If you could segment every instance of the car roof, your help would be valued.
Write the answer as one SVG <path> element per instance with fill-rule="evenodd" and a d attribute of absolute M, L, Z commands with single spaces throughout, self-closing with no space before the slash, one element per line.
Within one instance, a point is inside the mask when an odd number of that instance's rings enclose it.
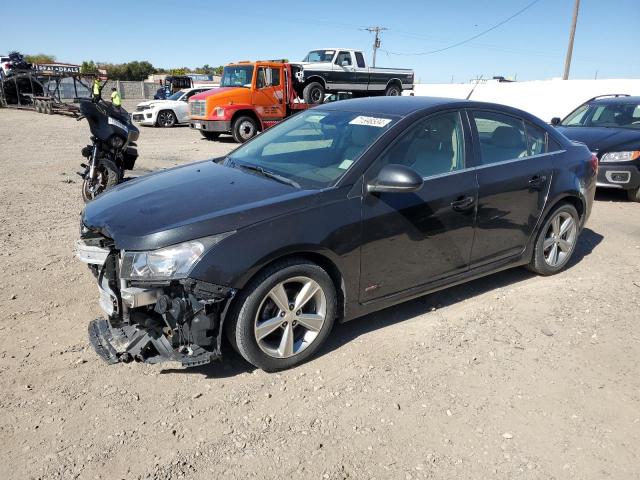
<path fill-rule="evenodd" d="M 314 108 L 320 110 L 334 110 L 351 111 L 366 114 L 385 114 L 405 117 L 417 111 L 448 108 L 483 108 L 494 109 L 526 117 L 532 117 L 532 115 L 512 107 L 498 104 L 462 99 L 439 97 L 415 96 L 382 96 L 343 100 L 320 105 Z"/>
<path fill-rule="evenodd" d="M 598 98 L 587 103 L 594 104 L 623 104 L 636 103 L 640 104 L 640 96 L 618 96 L 614 97 L 610 97 Z"/>

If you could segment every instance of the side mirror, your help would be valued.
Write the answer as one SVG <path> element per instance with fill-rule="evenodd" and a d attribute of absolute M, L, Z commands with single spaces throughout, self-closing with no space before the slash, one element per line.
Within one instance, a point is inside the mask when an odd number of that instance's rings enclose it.
<path fill-rule="evenodd" d="M 345 67 L 349 66 L 349 64 L 348 60 L 343 60 L 341 64 L 344 68 Z"/>
<path fill-rule="evenodd" d="M 398 193 L 414 192 L 421 189 L 423 185 L 423 178 L 414 170 L 406 166 L 398 164 L 388 164 L 381 169 L 376 179 L 371 183 L 367 185 L 367 191 L 371 193 L 379 192 Z"/>
<path fill-rule="evenodd" d="M 562 120 L 558 117 L 553 117 L 551 120 L 551 125 L 554 126 L 554 127 L 559 125 L 561 121 Z"/>

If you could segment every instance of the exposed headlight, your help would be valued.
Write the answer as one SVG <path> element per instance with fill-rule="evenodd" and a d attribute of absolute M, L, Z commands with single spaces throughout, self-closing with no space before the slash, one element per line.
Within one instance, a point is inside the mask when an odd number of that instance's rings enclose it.
<path fill-rule="evenodd" d="M 636 159 L 640 158 L 640 151 L 625 151 L 621 152 L 610 152 L 603 155 L 600 161 L 603 162 L 617 162 L 632 161 Z"/>
<path fill-rule="evenodd" d="M 185 278 L 198 260 L 203 256 L 205 252 L 218 243 L 235 232 L 224 233 L 151 251 L 128 251 L 123 254 L 121 273 L 121 278 L 129 280 L 164 280 Z"/>
<path fill-rule="evenodd" d="M 219 117 L 223 117 L 224 115 L 224 108 L 220 107 L 216 107 L 214 110 L 214 114 Z"/>

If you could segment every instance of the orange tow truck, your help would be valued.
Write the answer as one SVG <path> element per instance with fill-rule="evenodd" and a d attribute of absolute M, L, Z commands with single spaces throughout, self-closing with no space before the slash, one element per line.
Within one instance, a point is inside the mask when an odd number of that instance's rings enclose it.
<path fill-rule="evenodd" d="M 283 61 L 271 61 L 241 62 L 233 63 L 224 67 L 220 87 L 192 96 L 189 100 L 190 128 L 197 130 L 207 139 L 217 139 L 221 133 L 231 134 L 237 142 L 242 143 L 293 114 L 310 106 L 299 98 L 295 88 L 296 74 L 302 66 Z"/>

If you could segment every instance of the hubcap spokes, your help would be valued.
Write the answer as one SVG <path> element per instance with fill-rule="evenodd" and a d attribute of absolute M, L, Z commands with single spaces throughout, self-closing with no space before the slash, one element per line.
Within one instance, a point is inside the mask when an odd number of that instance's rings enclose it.
<path fill-rule="evenodd" d="M 543 244 L 543 252 L 546 263 L 553 267 L 561 265 L 567 261 L 568 257 L 572 251 L 576 240 L 577 232 L 577 227 L 574 218 L 569 214 L 565 212 L 561 212 L 554 217 L 547 230 Z"/>
<path fill-rule="evenodd" d="M 269 356 L 276 358 L 286 358 L 300 353 L 313 343 L 321 330 L 326 318 L 326 297 L 320 285 L 309 277 L 296 277 L 283 281 L 272 288 L 263 300 L 257 312 L 254 324 L 254 330 L 255 338 L 260 349 Z"/>

